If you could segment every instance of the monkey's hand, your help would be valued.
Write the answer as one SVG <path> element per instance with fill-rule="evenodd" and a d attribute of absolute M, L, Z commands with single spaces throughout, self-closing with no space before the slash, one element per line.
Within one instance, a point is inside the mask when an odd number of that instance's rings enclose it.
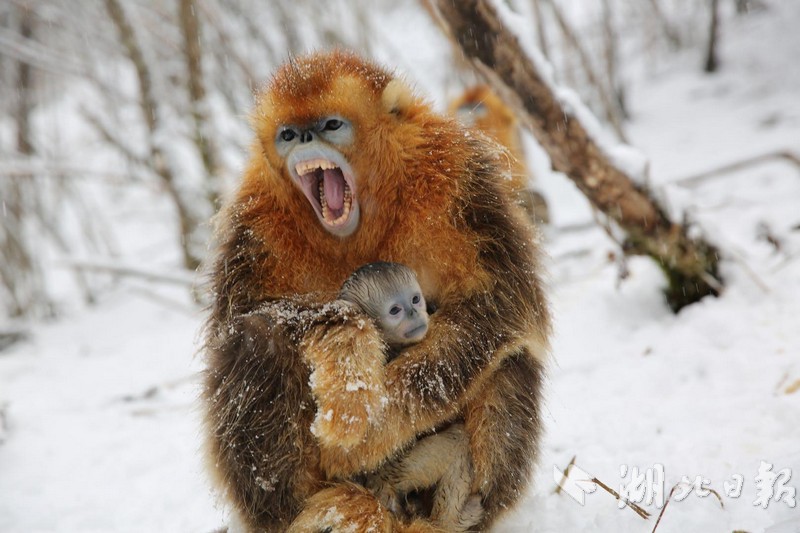
<path fill-rule="evenodd" d="M 366 488 L 372 492 L 385 508 L 392 512 L 397 516 L 403 515 L 403 510 L 398 493 L 393 485 L 379 473 L 368 475 L 365 484 Z"/>
<path fill-rule="evenodd" d="M 311 369 L 310 385 L 317 404 L 317 414 L 311 430 L 322 444 L 331 447 L 351 448 L 363 440 L 368 428 L 380 417 L 386 401 L 384 343 L 373 322 L 350 305 L 341 305 L 335 301 L 328 311 L 321 314 L 308 329 L 300 346 L 301 352 Z"/>

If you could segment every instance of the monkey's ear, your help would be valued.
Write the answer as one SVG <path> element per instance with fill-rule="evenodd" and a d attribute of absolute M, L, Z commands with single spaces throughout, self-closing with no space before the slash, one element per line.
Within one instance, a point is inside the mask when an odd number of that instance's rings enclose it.
<path fill-rule="evenodd" d="M 381 97 L 384 110 L 389 113 L 396 114 L 400 114 L 406 110 L 411 104 L 413 99 L 411 90 L 409 86 L 405 84 L 402 80 L 395 78 L 390 81 L 384 89 Z"/>

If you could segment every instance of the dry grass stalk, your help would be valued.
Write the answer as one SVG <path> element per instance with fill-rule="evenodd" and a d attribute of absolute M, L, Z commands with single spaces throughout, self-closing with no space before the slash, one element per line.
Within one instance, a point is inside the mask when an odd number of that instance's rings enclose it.
<path fill-rule="evenodd" d="M 595 477 L 591 480 L 607 492 L 613 496 L 619 501 L 621 501 L 627 506 L 635 512 L 642 518 L 646 520 L 650 518 L 650 513 L 637 504 L 628 500 L 612 489 Z"/>
<path fill-rule="evenodd" d="M 672 487 L 668 496 L 658 516 L 655 524 L 653 529 L 651 533 L 655 533 L 670 501 L 676 489 L 682 486 L 687 485 L 683 482 L 679 482 Z M 716 497 L 721 507 L 724 508 L 724 504 L 722 499 L 720 495 L 715 489 L 707 488 L 707 490 Z"/>

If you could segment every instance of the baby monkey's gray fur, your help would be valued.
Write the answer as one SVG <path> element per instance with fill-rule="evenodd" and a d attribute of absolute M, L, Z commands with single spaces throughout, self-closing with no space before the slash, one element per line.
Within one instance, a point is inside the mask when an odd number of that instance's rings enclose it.
<path fill-rule="evenodd" d="M 444 531 L 465 532 L 480 522 L 483 514 L 479 496 L 470 493 L 474 475 L 468 437 L 462 424 L 452 424 L 441 432 L 421 439 L 406 453 L 390 461 L 367 479 L 367 487 L 375 493 L 386 507 L 399 515 L 404 512 L 399 500 L 400 495 L 436 485 L 431 518 Z M 391 352 L 390 356 L 397 356 L 403 347 L 421 341 L 427 332 L 428 316 L 425 300 L 413 269 L 399 263 L 378 262 L 365 265 L 354 272 L 344 283 L 339 298 L 357 305 L 377 323 Z"/>

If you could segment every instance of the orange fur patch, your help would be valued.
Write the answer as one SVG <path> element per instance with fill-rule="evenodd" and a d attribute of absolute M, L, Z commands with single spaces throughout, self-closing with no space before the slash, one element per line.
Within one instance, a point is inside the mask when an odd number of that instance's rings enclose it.
<path fill-rule="evenodd" d="M 509 168 L 511 175 L 509 182 L 510 189 L 513 193 L 526 189 L 529 178 L 529 174 L 525 164 L 525 156 L 522 145 L 519 129 L 519 123 L 511 109 L 486 85 L 477 85 L 467 89 L 463 94 L 451 102 L 449 110 L 453 116 L 460 108 L 468 108 L 480 105 L 484 106 L 484 112 L 475 114 L 474 127 L 498 142 L 509 151 Z"/>

